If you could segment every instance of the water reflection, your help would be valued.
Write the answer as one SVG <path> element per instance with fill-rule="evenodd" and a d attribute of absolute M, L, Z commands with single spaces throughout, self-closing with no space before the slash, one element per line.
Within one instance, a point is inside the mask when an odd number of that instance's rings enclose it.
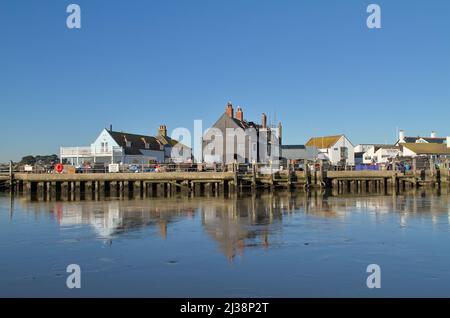
<path fill-rule="evenodd" d="M 252 248 L 266 249 L 284 244 L 281 235 L 285 227 L 294 214 L 302 214 L 310 217 L 341 220 L 352 217 L 355 213 L 366 213 L 375 219 L 385 214 L 394 213 L 401 227 L 407 227 L 409 220 L 423 217 L 431 220 L 433 224 L 443 220 L 450 225 L 450 214 L 449 195 L 435 190 L 416 190 L 402 195 L 382 196 L 340 196 L 336 197 L 317 192 L 309 193 L 267 193 L 227 198 L 193 198 L 179 197 L 138 200 L 118 200 L 67 202 L 33 202 L 23 198 L 11 199 L 11 219 L 15 208 L 33 212 L 37 216 L 52 216 L 61 227 L 71 227 L 79 225 L 89 225 L 95 232 L 96 237 L 111 242 L 126 233 L 152 227 L 158 230 L 161 240 L 171 240 L 168 229 L 177 222 L 189 220 L 198 221 L 205 232 L 217 245 L 221 253 L 231 262 L 235 257 L 244 253 L 245 249 Z"/>

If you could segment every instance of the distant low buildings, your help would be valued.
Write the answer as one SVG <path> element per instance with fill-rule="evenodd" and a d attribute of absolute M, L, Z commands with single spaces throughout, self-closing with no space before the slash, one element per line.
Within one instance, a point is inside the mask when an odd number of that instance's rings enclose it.
<path fill-rule="evenodd" d="M 297 145 L 282 145 L 281 148 L 281 158 L 284 159 L 291 161 L 297 161 L 308 160 L 313 161 L 311 160 L 316 160 L 318 156 L 318 151 L 317 147 L 313 146 Z"/>
<path fill-rule="evenodd" d="M 336 135 L 332 136 L 314 137 L 310 139 L 305 146 L 312 147 L 316 147 L 318 150 L 318 158 L 321 159 L 328 160 L 331 164 L 336 165 L 355 165 L 354 146 L 350 141 L 345 135 Z"/>
<path fill-rule="evenodd" d="M 400 129 L 399 133 L 398 140 L 396 144 L 397 146 L 403 143 L 428 143 L 441 144 L 445 144 L 446 142 L 446 138 L 441 137 L 437 137 L 437 135 L 435 131 L 433 131 L 430 135 L 430 137 L 416 136 L 418 137 L 409 137 L 405 135 L 405 131 Z"/>
<path fill-rule="evenodd" d="M 167 129 L 165 125 L 161 125 L 157 136 L 142 135 L 116 131 L 109 129 L 104 129 L 90 146 L 84 147 L 61 147 L 60 152 L 60 159 L 74 165 L 80 165 L 87 162 L 95 163 L 147 164 L 153 162 L 163 163 L 176 159 L 171 157 L 172 148 L 177 145 L 188 151 L 189 149 L 167 136 Z"/>
<path fill-rule="evenodd" d="M 377 144 L 365 144 L 363 145 L 359 145 L 355 147 L 355 161 L 357 161 L 357 164 L 379 164 L 386 163 L 393 159 L 402 155 L 400 150 L 398 146 L 393 145 Z"/>
<path fill-rule="evenodd" d="M 438 158 L 446 157 L 450 157 L 450 144 L 424 143 L 401 143 L 400 147 L 404 157 L 411 157 L 424 156 Z"/>

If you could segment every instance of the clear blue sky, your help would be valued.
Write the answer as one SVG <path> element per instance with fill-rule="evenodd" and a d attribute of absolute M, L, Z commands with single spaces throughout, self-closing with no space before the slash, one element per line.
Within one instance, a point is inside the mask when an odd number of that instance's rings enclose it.
<path fill-rule="evenodd" d="M 275 113 L 284 125 L 284 143 L 303 144 L 310 136 L 344 133 L 355 143 L 395 142 L 397 128 L 404 128 L 408 135 L 428 135 L 433 129 L 443 136 L 450 135 L 450 0 L 413 1 L 305 0 L 243 0 L 213 1 L 209 0 L 111 1 L 96 0 L 46 1 L 0 0 L 0 98 L 1 118 L 0 161 L 15 160 L 26 154 L 58 153 L 60 146 L 89 145 L 102 129 L 112 123 L 115 129 L 138 133 L 155 134 L 159 125 L 164 122 L 170 130 L 179 126 L 192 128 L 194 119 L 203 119 L 206 125 L 211 125 L 223 112 L 228 101 L 243 107 L 246 119 L 259 121 L 261 112 L 265 112 L 273 119 Z M 382 7 L 382 30 L 369 30 L 366 26 L 366 6 L 375 2 Z M 82 30 L 69 30 L 66 26 L 66 6 L 71 3 L 80 4 L 82 11 Z"/>

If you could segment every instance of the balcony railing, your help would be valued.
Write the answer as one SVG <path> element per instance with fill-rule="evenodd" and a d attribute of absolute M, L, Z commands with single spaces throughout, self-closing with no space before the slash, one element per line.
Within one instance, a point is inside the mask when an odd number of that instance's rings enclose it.
<path fill-rule="evenodd" d="M 104 148 L 100 148 L 82 147 L 60 147 L 60 153 L 61 157 L 89 157 L 112 156 L 120 156 L 123 152 L 121 147 Z"/>

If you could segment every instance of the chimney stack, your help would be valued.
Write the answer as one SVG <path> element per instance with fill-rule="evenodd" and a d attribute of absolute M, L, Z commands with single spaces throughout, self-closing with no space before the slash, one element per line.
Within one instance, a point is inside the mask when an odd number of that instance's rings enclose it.
<path fill-rule="evenodd" d="M 282 143 L 282 126 L 281 122 L 279 122 L 278 127 L 278 132 L 279 144 L 281 147 Z"/>
<path fill-rule="evenodd" d="M 262 113 L 261 124 L 262 128 L 265 128 L 263 129 L 267 128 L 267 117 L 265 113 Z"/>
<path fill-rule="evenodd" d="M 449 135 L 446 139 L 447 147 L 448 148 L 450 148 L 450 137 Z"/>
<path fill-rule="evenodd" d="M 158 130 L 160 136 L 165 137 L 167 136 L 167 129 L 165 125 L 160 125 L 159 130 L 159 132 Z"/>
<path fill-rule="evenodd" d="M 404 143 L 405 141 L 405 132 L 404 130 L 400 130 L 399 133 L 399 141 L 400 143 Z"/>
<path fill-rule="evenodd" d="M 240 106 L 238 106 L 236 114 L 236 118 L 240 121 L 243 121 L 244 120 L 243 116 L 243 112 Z"/>
<path fill-rule="evenodd" d="M 437 136 L 436 132 L 434 131 L 432 131 L 431 134 L 431 138 L 436 138 Z"/>
<path fill-rule="evenodd" d="M 226 115 L 227 113 L 228 117 L 233 118 L 234 116 L 234 112 L 233 107 L 231 102 L 228 102 L 226 110 Z"/>
<path fill-rule="evenodd" d="M 112 124 L 110 124 L 109 132 L 110 131 L 111 132 L 113 128 Z"/>

